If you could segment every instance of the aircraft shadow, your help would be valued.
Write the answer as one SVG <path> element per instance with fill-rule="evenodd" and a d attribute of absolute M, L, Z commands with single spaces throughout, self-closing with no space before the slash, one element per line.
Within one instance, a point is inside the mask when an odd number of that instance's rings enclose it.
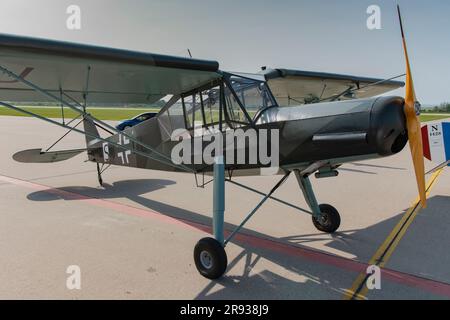
<path fill-rule="evenodd" d="M 197 299 L 340 299 L 356 275 L 354 272 L 336 269 L 332 266 L 279 252 L 259 246 L 257 247 L 235 238 L 232 243 L 241 247 L 243 251 L 229 262 L 228 271 L 239 265 L 242 270 L 241 261 L 245 260 L 245 266 L 242 275 L 238 276 L 225 275 L 221 280 L 210 282 L 195 298 Z M 247 229 L 241 230 L 244 234 L 304 249 L 311 250 L 305 243 L 327 240 L 326 246 L 351 255 L 355 261 L 367 262 L 381 243 L 406 211 L 406 210 L 391 218 L 380 222 L 365 229 L 342 231 L 330 236 L 318 232 L 310 234 L 297 235 L 281 238 L 275 238 L 269 235 Z M 176 182 L 169 180 L 142 179 L 140 180 L 128 180 L 116 182 L 111 185 L 105 185 L 104 189 L 77 186 L 57 188 L 59 190 L 90 197 L 102 199 L 126 198 L 138 204 L 172 218 L 198 223 L 209 226 L 213 223 L 211 218 L 198 213 L 147 198 L 142 195 L 173 185 Z M 31 193 L 26 197 L 31 201 L 80 200 L 74 197 L 55 192 L 55 188 Z M 260 268 L 258 264 L 262 259 L 276 265 L 278 269 L 283 271 L 278 274 L 268 270 L 254 272 Z M 442 199 L 431 198 L 428 206 L 441 205 Z M 225 228 L 230 231 L 237 227 L 234 224 L 226 223 Z M 435 209 L 434 212 L 444 216 L 444 212 Z M 290 273 L 290 280 L 280 274 Z M 347 281 L 342 277 L 344 273 L 351 278 Z M 446 216 L 447 221 L 446 225 L 450 225 L 450 216 Z M 437 221 L 442 220 L 443 217 L 434 217 Z M 223 288 L 217 290 L 217 283 Z M 374 239 L 379 242 L 374 246 Z M 450 203 L 447 197 L 445 202 Z"/>
<path fill-rule="evenodd" d="M 35 192 L 28 195 L 27 199 L 34 201 L 71 200 L 79 200 L 75 197 L 56 192 L 51 192 L 51 190 L 58 190 L 89 197 L 101 199 L 128 198 L 142 195 L 176 184 L 176 182 L 172 180 L 158 179 L 139 179 L 137 180 L 127 180 L 115 182 L 111 184 L 104 183 L 103 188 L 97 188 L 81 186 L 71 186 L 58 188 Z"/>

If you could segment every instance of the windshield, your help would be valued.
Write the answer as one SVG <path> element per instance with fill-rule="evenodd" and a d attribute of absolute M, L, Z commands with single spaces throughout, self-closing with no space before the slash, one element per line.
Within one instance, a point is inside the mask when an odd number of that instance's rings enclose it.
<path fill-rule="evenodd" d="M 233 100 L 237 98 L 248 114 L 253 120 L 263 110 L 276 106 L 276 103 L 266 83 L 266 82 L 234 75 L 230 75 L 228 79 L 228 83 L 232 88 L 235 94 L 235 95 L 228 92 L 227 96 L 229 99 L 228 103 L 231 104 L 238 102 Z"/>

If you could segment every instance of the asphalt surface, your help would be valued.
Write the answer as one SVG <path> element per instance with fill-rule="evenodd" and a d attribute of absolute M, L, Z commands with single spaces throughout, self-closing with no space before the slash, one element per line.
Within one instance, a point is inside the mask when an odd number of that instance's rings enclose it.
<path fill-rule="evenodd" d="M 314 227 L 309 216 L 273 201 L 267 202 L 245 227 L 242 233 L 226 247 L 230 267 L 224 278 L 218 281 L 210 281 L 198 275 L 193 260 L 193 248 L 198 240 L 207 236 L 211 228 L 212 186 L 196 189 L 193 175 L 114 167 L 104 173 L 105 187 L 98 187 L 95 164 L 87 162 L 85 153 L 65 162 L 53 164 L 23 164 L 14 162 L 11 157 L 16 151 L 49 146 L 66 131 L 31 118 L 0 117 L 0 260 L 0 299 L 313 299 L 344 299 L 352 295 L 358 276 L 365 272 L 371 260 L 414 203 L 417 193 L 408 149 L 393 157 L 344 165 L 338 178 L 312 180 L 319 202 L 332 204 L 341 212 L 342 222 L 339 232 L 333 235 L 321 234 Z M 430 189 L 429 208 L 421 210 L 409 222 L 382 268 L 381 290 L 368 290 L 363 299 L 450 299 L 450 169 L 445 168 Z M 233 230 L 262 197 L 231 185 L 226 185 L 226 212 L 227 230 Z M 295 178 L 291 177 L 275 194 L 278 198 L 306 207 Z M 250 177 L 237 180 L 267 193 L 280 178 L 274 177 Z M 67 285 L 67 268 L 74 265 L 81 269 L 81 290 L 68 290 Z M 84 148 L 84 137 L 72 133 L 58 145 L 58 149 Z M 435 166 L 427 161 L 427 169 Z"/>

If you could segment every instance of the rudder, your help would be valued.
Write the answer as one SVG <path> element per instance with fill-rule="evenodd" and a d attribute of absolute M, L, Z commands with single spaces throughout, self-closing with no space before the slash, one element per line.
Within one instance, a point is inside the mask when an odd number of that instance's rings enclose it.
<path fill-rule="evenodd" d="M 100 141 L 96 138 L 101 136 L 100 135 L 96 126 L 94 122 L 90 119 L 85 117 L 83 121 L 84 129 L 86 134 L 85 136 L 87 149 L 91 149 Z"/>

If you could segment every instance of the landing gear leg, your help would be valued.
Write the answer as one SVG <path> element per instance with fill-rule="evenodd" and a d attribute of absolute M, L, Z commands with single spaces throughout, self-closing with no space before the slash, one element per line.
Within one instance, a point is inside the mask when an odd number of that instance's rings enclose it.
<path fill-rule="evenodd" d="M 335 208 L 327 204 L 323 204 L 319 205 L 316 198 L 310 181 L 308 175 L 302 175 L 299 170 L 295 170 L 294 172 L 305 199 L 312 212 L 312 220 L 315 227 L 320 231 L 328 233 L 334 233 L 339 228 L 341 220 L 339 213 Z"/>
<path fill-rule="evenodd" d="M 195 247 L 194 252 L 194 259 L 197 269 L 201 275 L 209 279 L 218 279 L 225 273 L 227 266 L 227 256 L 224 247 L 224 221 L 225 199 L 225 168 L 223 155 L 216 158 L 214 166 L 213 197 L 213 230 L 214 238 L 205 238 L 200 240 Z"/>
<path fill-rule="evenodd" d="M 102 185 L 103 187 L 103 181 L 100 167 L 99 163 L 95 164 L 97 165 L 97 169 L 98 181 L 101 187 Z"/>

